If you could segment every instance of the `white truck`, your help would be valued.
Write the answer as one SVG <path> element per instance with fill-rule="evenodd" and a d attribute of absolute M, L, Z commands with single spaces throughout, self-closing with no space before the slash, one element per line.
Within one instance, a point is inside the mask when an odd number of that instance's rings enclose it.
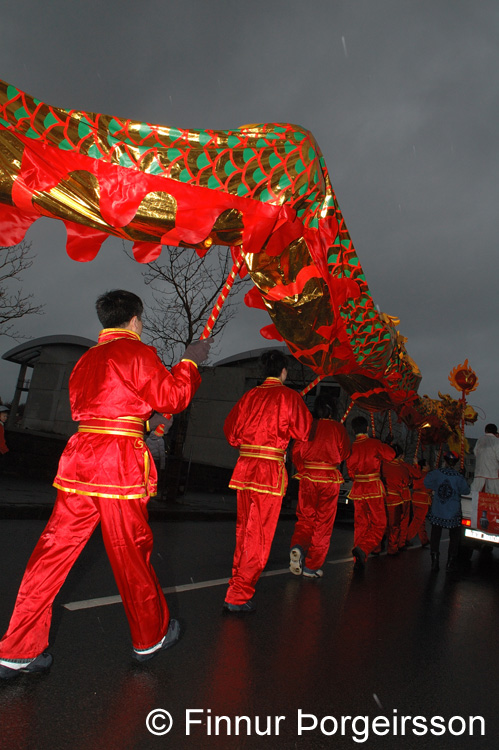
<path fill-rule="evenodd" d="M 462 524 L 461 549 L 464 555 L 471 557 L 474 549 L 485 547 L 499 548 L 499 496 L 481 492 L 472 497 L 475 493 L 462 497 L 461 503 L 462 509 Z"/>

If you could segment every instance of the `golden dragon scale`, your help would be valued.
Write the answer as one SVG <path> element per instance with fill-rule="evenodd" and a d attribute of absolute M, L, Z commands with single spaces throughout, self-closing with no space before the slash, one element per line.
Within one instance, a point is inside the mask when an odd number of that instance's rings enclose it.
<path fill-rule="evenodd" d="M 364 409 L 400 409 L 412 402 L 417 411 L 420 372 L 406 351 L 395 320 L 377 311 L 335 196 L 321 151 L 310 131 L 291 124 L 269 123 L 243 126 L 235 130 L 190 130 L 156 125 L 110 116 L 49 106 L 6 83 L 0 81 L 0 244 L 7 246 L 19 243 L 32 223 L 42 216 L 63 220 L 67 230 L 67 253 L 77 261 L 92 261 L 108 234 L 132 241 L 135 258 L 143 264 L 157 258 L 166 244 L 192 247 L 204 254 L 213 243 L 239 248 L 254 285 L 245 298 L 247 305 L 266 309 L 273 322 L 261 331 L 264 336 L 286 342 L 291 353 L 320 376 L 334 376 Z"/>

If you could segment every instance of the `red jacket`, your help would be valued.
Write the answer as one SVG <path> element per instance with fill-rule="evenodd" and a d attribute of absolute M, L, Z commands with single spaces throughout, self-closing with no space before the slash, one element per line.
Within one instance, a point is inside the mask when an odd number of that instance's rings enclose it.
<path fill-rule="evenodd" d="M 99 335 L 98 344 L 83 355 L 74 368 L 69 381 L 70 400 L 73 419 L 80 422 L 79 431 L 71 437 L 61 457 L 54 485 L 58 488 L 70 492 L 116 498 L 140 498 L 156 493 L 156 469 L 143 439 L 144 423 L 154 410 L 163 413 L 178 413 L 187 407 L 202 380 L 193 362 L 183 361 L 168 371 L 157 356 L 155 349 L 142 343 L 137 333 L 124 329 L 105 329 Z"/>
<path fill-rule="evenodd" d="M 424 480 L 429 472 L 429 466 L 424 470 L 417 466 L 417 475 L 413 480 L 412 503 L 418 505 L 431 505 L 432 497 L 432 491 L 427 488 L 424 484 Z"/>
<path fill-rule="evenodd" d="M 353 481 L 352 489 L 349 496 L 353 499 L 365 497 L 372 498 L 382 498 L 385 494 L 385 489 L 380 477 L 380 469 L 382 460 L 390 460 L 395 457 L 395 449 L 375 438 L 371 438 L 366 434 L 359 434 L 353 444 L 351 454 L 347 461 L 348 472 Z"/>
<path fill-rule="evenodd" d="M 410 501 L 411 497 L 409 486 L 413 477 L 417 476 L 418 472 L 418 467 L 412 466 L 404 461 L 403 458 L 396 458 L 391 461 L 382 461 L 382 472 L 387 491 L 387 497 L 386 499 L 387 505 L 395 505 Z"/>
<path fill-rule="evenodd" d="M 340 423 L 330 419 L 320 419 L 317 423 L 317 427 L 313 441 L 296 441 L 292 453 L 294 463 L 298 471 L 296 477 L 299 479 L 306 478 L 316 482 L 327 483 L 332 482 L 341 484 L 344 480 L 337 466 L 350 455 L 351 443 L 345 428 Z"/>
<path fill-rule="evenodd" d="M 0 454 L 5 454 L 10 451 L 9 450 L 5 440 L 5 437 L 4 424 L 0 422 Z"/>
<path fill-rule="evenodd" d="M 285 491 L 287 479 L 284 462 L 285 452 L 291 438 L 306 440 L 312 423 L 312 417 L 299 393 L 283 385 L 279 378 L 269 377 L 260 385 L 246 393 L 235 405 L 225 420 L 224 431 L 230 445 L 239 448 L 240 452 L 229 486 L 236 489 L 252 489 L 259 492 L 283 496 Z"/>

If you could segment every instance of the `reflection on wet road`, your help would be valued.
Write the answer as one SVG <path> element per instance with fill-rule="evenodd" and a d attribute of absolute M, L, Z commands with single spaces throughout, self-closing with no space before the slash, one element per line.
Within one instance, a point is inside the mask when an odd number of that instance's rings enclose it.
<path fill-rule="evenodd" d="M 267 571 L 257 586 L 257 613 L 247 617 L 223 615 L 221 610 L 234 544 L 234 523 L 219 522 L 155 524 L 154 565 L 166 591 L 171 613 L 180 619 L 184 631 L 179 645 L 142 666 L 133 664 L 126 620 L 120 604 L 105 601 L 117 591 L 98 534 L 85 550 L 56 601 L 51 641 L 54 663 L 50 675 L 21 677 L 12 684 L 0 684 L 0 748 L 98 750 L 213 747 L 218 748 L 388 748 L 496 748 L 499 725 L 495 687 L 499 668 L 496 627 L 499 622 L 498 557 L 475 558 L 469 571 L 455 579 L 429 572 L 429 552 L 416 547 L 394 558 L 371 558 L 363 575 L 354 574 L 349 553 L 352 541 L 351 524 L 337 525 L 323 579 L 309 580 L 289 575 L 286 566 L 292 522 L 280 522 Z M 23 567 L 43 524 L 35 521 L 2 521 L 0 629 L 5 630 Z M 485 737 L 478 722 L 470 725 L 470 717 L 484 717 Z"/>

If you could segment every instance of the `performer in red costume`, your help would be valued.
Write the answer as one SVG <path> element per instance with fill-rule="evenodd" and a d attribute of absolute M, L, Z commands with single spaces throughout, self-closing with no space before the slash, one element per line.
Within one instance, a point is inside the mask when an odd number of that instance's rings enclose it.
<path fill-rule="evenodd" d="M 4 425 L 7 421 L 9 413 L 9 407 L 2 405 L 0 405 L 0 455 L 6 455 L 9 451 L 8 447 L 6 443 L 5 438 Z"/>
<path fill-rule="evenodd" d="M 403 530 L 402 523 L 404 518 L 405 506 L 407 506 L 407 517 L 410 507 L 411 496 L 409 487 L 412 477 L 416 475 L 417 471 L 403 460 L 401 445 L 394 444 L 395 458 L 390 461 L 382 460 L 382 473 L 385 483 L 387 493 L 385 498 L 388 522 L 387 527 L 388 534 L 387 555 L 396 555 L 405 544 L 405 537 L 407 533 L 407 521 Z M 402 542 L 402 533 L 404 538 Z"/>
<path fill-rule="evenodd" d="M 347 461 L 347 469 L 353 483 L 349 496 L 354 502 L 355 509 L 354 528 L 354 546 L 352 553 L 355 559 L 355 569 L 363 569 L 368 554 L 377 548 L 381 541 L 385 532 L 387 521 L 384 499 L 386 492 L 380 477 L 380 467 L 383 460 L 392 460 L 395 456 L 395 452 L 392 447 L 375 438 L 370 438 L 367 433 L 368 423 L 364 417 L 359 416 L 352 419 L 351 426 L 356 436 L 352 447 L 351 454 Z"/>
<path fill-rule="evenodd" d="M 291 438 L 305 440 L 308 436 L 312 422 L 312 417 L 299 393 L 283 385 L 287 375 L 287 357 L 276 349 L 265 353 L 262 357 L 266 378 L 263 383 L 245 394 L 232 409 L 225 422 L 224 431 L 229 444 L 239 449 L 240 455 L 228 486 L 237 489 L 237 510 L 236 543 L 231 576 L 224 604 L 225 611 L 248 613 L 256 610 L 252 599 L 256 583 L 267 562 L 278 519 L 282 501 L 287 485 L 287 476 L 285 466 L 285 451 Z"/>
<path fill-rule="evenodd" d="M 423 459 L 419 463 L 418 474 L 413 480 L 412 503 L 413 516 L 408 528 L 407 535 L 408 545 L 411 545 L 411 540 L 418 534 L 423 548 L 429 545 L 429 538 L 426 531 L 425 524 L 426 517 L 432 501 L 432 491 L 427 488 L 424 484 L 424 480 L 429 471 L 427 460 Z"/>
<path fill-rule="evenodd" d="M 350 455 L 351 444 L 345 428 L 338 422 L 332 419 L 333 411 L 325 396 L 319 395 L 315 400 L 313 413 L 314 421 L 308 441 L 296 441 L 293 448 L 293 461 L 298 471 L 296 476 L 300 481 L 298 506 L 296 512 L 298 518 L 291 541 L 290 560 L 290 570 L 293 574 L 313 578 L 323 577 L 322 567 L 329 548 L 332 531 L 336 515 L 340 487 L 344 480 L 338 465 Z"/>
<path fill-rule="evenodd" d="M 410 520 L 411 506 L 411 491 L 410 486 L 414 478 L 416 478 L 419 474 L 418 466 L 404 461 L 404 465 L 410 477 L 409 481 L 402 494 L 403 501 L 400 524 L 399 545 L 399 551 L 407 548 L 407 540 L 408 528 Z"/>
<path fill-rule="evenodd" d="M 147 501 L 156 488 L 156 470 L 144 441 L 144 423 L 154 411 L 176 413 L 186 408 L 201 382 L 196 365 L 208 357 L 209 341 L 196 342 L 187 347 L 184 359 L 169 372 L 162 364 L 153 348 L 141 343 L 143 305 L 139 297 L 127 291 L 115 290 L 102 295 L 97 301 L 97 313 L 104 330 L 99 334 L 98 344 L 82 356 L 71 374 L 69 387 L 72 416 L 79 424 L 78 432 L 71 437 L 62 455 L 54 485 L 59 489 L 53 513 L 27 565 L 8 630 L 0 642 L 0 678 L 9 679 L 22 672 L 34 672 L 49 669 L 53 656 L 43 651 L 47 647 L 53 600 L 82 549 L 100 521 L 104 542 L 129 623 L 135 658 L 142 662 L 177 642 L 180 624 L 169 616 L 168 608 L 150 560 L 153 539 L 147 520 Z"/>

